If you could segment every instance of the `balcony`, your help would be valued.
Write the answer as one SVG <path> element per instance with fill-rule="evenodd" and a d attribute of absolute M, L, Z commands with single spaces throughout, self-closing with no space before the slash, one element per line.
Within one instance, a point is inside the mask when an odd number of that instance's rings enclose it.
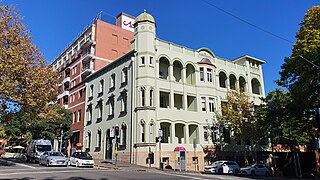
<path fill-rule="evenodd" d="M 83 77 L 81 78 L 84 78 L 93 72 L 94 72 L 93 67 L 93 63 L 91 60 L 89 63 L 83 64 L 82 72 L 81 76 Z"/>
<path fill-rule="evenodd" d="M 65 104 L 61 106 L 65 109 L 68 109 L 68 104 Z"/>
<path fill-rule="evenodd" d="M 62 84 L 67 83 L 65 82 L 70 82 L 70 77 L 66 77 L 63 81 Z"/>
<path fill-rule="evenodd" d="M 85 49 L 91 46 L 91 45 L 95 45 L 97 43 L 93 40 L 91 39 L 87 39 L 89 40 L 85 40 L 87 41 L 83 43 L 80 48 L 83 49 Z"/>
<path fill-rule="evenodd" d="M 86 53 L 82 55 L 82 57 L 81 61 L 85 63 L 86 62 L 90 60 L 94 57 L 93 53 L 89 52 L 90 53 Z"/>
<path fill-rule="evenodd" d="M 68 96 L 69 95 L 69 91 L 64 91 L 63 93 L 58 95 L 58 99 L 60 99 L 64 97 L 64 96 Z"/>

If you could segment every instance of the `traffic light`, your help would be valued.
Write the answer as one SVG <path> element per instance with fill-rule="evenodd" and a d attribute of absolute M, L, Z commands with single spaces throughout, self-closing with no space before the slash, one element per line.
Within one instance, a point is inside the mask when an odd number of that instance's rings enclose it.
<path fill-rule="evenodd" d="M 115 136 L 119 136 L 119 126 L 115 126 Z"/>

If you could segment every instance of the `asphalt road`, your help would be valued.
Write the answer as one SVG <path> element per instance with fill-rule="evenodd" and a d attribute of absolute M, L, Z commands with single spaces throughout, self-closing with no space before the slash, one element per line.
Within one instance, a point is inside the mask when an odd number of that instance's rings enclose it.
<path fill-rule="evenodd" d="M 221 179 L 229 180 L 233 179 L 237 180 L 248 179 L 250 178 L 231 176 L 233 175 L 220 175 L 202 174 L 174 172 L 164 172 L 153 169 L 148 170 L 133 170 L 129 167 L 124 169 L 120 169 L 116 170 L 112 168 L 78 168 L 69 166 L 67 167 L 51 167 L 39 166 L 38 164 L 34 164 L 26 163 L 21 161 L 16 162 L 10 161 L 5 162 L 0 160 L 0 179 L 5 179 L 34 180 L 56 180 L 60 179 L 65 180 L 176 180 L 180 179 L 191 180 L 211 180 L 216 179 L 223 180 Z"/>

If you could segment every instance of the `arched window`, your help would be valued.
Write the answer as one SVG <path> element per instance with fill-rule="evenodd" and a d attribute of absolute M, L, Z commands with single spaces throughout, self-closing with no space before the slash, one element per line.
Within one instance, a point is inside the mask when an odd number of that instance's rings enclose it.
<path fill-rule="evenodd" d="M 153 106 L 153 100 L 154 94 L 153 96 L 154 90 L 152 88 L 150 91 L 150 106 Z"/>
<path fill-rule="evenodd" d="M 229 77 L 230 87 L 231 88 L 229 89 L 236 90 L 236 84 L 237 80 L 235 76 L 236 75 L 231 74 Z"/>
<path fill-rule="evenodd" d="M 101 129 L 99 129 L 97 133 L 96 143 L 96 147 L 101 149 L 101 138 L 102 132 L 101 134 Z"/>
<path fill-rule="evenodd" d="M 122 124 L 121 131 L 121 143 L 122 145 L 126 145 L 127 132 L 127 128 L 126 124 Z"/>
<path fill-rule="evenodd" d="M 175 79 L 176 82 L 182 82 L 182 75 L 181 77 L 182 73 L 182 64 L 178 61 L 174 61 L 173 66 L 173 75 Z"/>
<path fill-rule="evenodd" d="M 168 59 L 164 57 L 161 57 L 159 61 L 159 78 L 164 79 L 168 79 L 169 73 L 169 68 L 170 64 Z"/>
<path fill-rule="evenodd" d="M 220 87 L 225 88 L 226 88 L 227 81 L 227 77 L 225 73 L 224 72 L 220 72 L 219 75 L 219 83 Z"/>
<path fill-rule="evenodd" d="M 141 88 L 141 106 L 145 106 L 145 89 L 143 88 Z"/>
<path fill-rule="evenodd" d="M 239 84 L 240 92 L 245 92 L 246 90 L 246 83 L 245 79 L 241 76 L 239 79 Z"/>
<path fill-rule="evenodd" d="M 261 93 L 261 89 L 260 82 L 255 78 L 254 77 L 251 81 L 252 88 L 252 92 L 253 94 L 257 94 L 260 95 Z"/>
<path fill-rule="evenodd" d="M 145 142 L 145 125 L 144 121 L 141 121 L 140 127 L 141 137 L 141 142 Z"/>
<path fill-rule="evenodd" d="M 186 69 L 186 82 L 187 84 L 191 84 L 191 85 L 195 84 L 195 69 L 193 65 L 189 64 L 187 64 Z"/>
<path fill-rule="evenodd" d="M 149 132 L 150 130 L 149 135 L 149 142 L 152 143 L 154 142 L 154 123 L 152 122 L 150 123 L 150 127 Z"/>

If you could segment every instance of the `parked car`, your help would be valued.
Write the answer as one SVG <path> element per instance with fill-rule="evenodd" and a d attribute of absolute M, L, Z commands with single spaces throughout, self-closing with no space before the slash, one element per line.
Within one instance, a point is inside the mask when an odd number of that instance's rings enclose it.
<path fill-rule="evenodd" d="M 248 167 L 242 168 L 241 169 L 241 174 L 247 175 L 251 175 L 253 176 L 257 175 L 268 176 L 270 173 L 269 169 L 263 164 L 255 164 L 253 165 Z"/>
<path fill-rule="evenodd" d="M 210 165 L 205 166 L 204 171 L 204 172 L 209 173 L 216 173 L 221 174 L 225 173 L 238 174 L 240 172 L 240 168 L 238 164 L 236 162 L 232 161 L 220 160 L 215 162 Z"/>
<path fill-rule="evenodd" d="M 70 161 L 69 164 L 73 166 L 80 167 L 94 167 L 94 161 L 92 157 L 89 153 L 85 152 L 76 152 L 70 157 Z"/>
<path fill-rule="evenodd" d="M 67 166 L 68 164 L 68 160 L 63 153 L 55 151 L 47 151 L 42 154 L 39 159 L 39 163 L 40 165 L 53 166 Z"/>

